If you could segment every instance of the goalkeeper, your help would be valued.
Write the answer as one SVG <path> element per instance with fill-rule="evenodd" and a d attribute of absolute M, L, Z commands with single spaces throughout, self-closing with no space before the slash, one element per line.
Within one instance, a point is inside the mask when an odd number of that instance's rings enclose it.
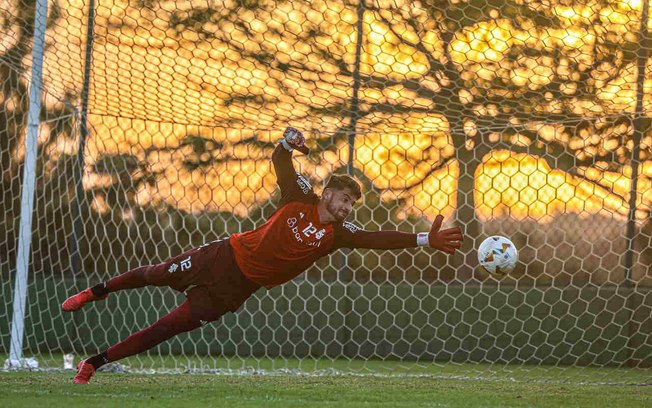
<path fill-rule="evenodd" d="M 77 311 L 90 302 L 105 299 L 111 292 L 148 286 L 167 286 L 186 293 L 187 298 L 182 304 L 150 326 L 133 334 L 99 354 L 80 362 L 73 381 L 78 384 L 87 384 L 98 368 L 105 364 L 145 351 L 178 334 L 190 331 L 218 319 L 227 312 L 235 312 L 259 287 L 272 288 L 293 279 L 320 258 L 342 248 L 398 249 L 425 246 L 453 255 L 460 246 L 463 236 L 459 227 L 440 230 L 443 219 L 442 215 L 437 216 L 429 232 L 416 234 L 393 231 L 364 231 L 345 221 L 356 201 L 362 197 L 360 187 L 354 179 L 345 175 L 332 175 L 320 198 L 306 179 L 296 172 L 292 160 L 292 150 L 308 153 L 304 137 L 299 130 L 289 127 L 271 156 L 281 194 L 277 211 L 262 225 L 254 230 L 231 235 L 228 239 L 216 241 L 192 249 L 162 263 L 138 267 L 83 291 L 67 299 L 61 306 L 64 311 Z"/>

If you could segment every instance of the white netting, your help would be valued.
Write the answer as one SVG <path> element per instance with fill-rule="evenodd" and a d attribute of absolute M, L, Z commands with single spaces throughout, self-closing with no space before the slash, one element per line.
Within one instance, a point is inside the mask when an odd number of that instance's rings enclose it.
<path fill-rule="evenodd" d="M 461 255 L 452 258 L 420 249 L 389 252 L 355 251 L 330 256 L 284 287 L 257 293 L 239 313 L 128 361 L 132 369 L 269 370 L 314 369 L 364 373 L 430 373 L 489 378 L 515 367 L 537 374 L 593 379 L 590 366 L 623 368 L 599 375 L 606 381 L 626 381 L 627 374 L 652 364 L 651 232 L 652 179 L 649 74 L 637 79 L 639 59 L 647 64 L 648 48 L 640 48 L 641 2 L 591 1 L 473 1 L 447 2 L 377 1 L 292 1 L 100 1 L 96 3 L 81 197 L 76 202 L 77 152 L 80 143 L 82 95 L 89 10 L 85 2 L 51 1 L 49 11 L 25 343 L 25 355 L 38 354 L 47 368 L 61 365 L 61 353 L 95 354 L 166 313 L 181 298 L 166 289 L 124 292 L 74 315 L 63 315 L 58 306 L 71 293 L 136 266 L 156 262 L 213 239 L 260 225 L 273 211 L 278 194 L 270 162 L 271 151 L 287 123 L 305 130 L 314 153 L 295 162 L 319 190 L 332 171 L 351 171 L 365 187 L 353 221 L 368 230 L 426 231 L 436 213 L 463 227 L 467 236 Z M 34 14 L 34 1 L 2 1 L 0 39 L 0 164 L 1 168 L 0 267 L 2 282 L 0 353 L 8 353 Z M 499 281 L 477 270 L 474 247 L 490 234 L 504 234 L 518 245 L 522 262 L 513 275 Z M 631 268 L 626 268 L 629 243 L 626 233 L 636 132 L 641 131 Z"/>

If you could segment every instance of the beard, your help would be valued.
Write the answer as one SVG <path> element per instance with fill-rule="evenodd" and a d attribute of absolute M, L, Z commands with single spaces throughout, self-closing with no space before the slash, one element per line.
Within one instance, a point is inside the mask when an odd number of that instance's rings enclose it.
<path fill-rule="evenodd" d="M 333 218 L 334 218 L 339 222 L 343 222 L 349 214 L 343 214 L 343 212 L 335 207 L 332 202 L 332 199 L 326 203 L 326 208 Z"/>

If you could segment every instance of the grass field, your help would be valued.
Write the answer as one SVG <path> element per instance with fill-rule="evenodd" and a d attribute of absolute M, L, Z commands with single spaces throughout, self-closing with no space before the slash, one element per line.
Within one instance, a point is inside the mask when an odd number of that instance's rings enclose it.
<path fill-rule="evenodd" d="M 73 370 L 58 371 L 51 368 L 61 368 L 62 354 L 41 354 L 38 358 L 40 365 L 51 370 L 36 372 L 0 372 L 0 407 L 87 407 L 92 404 L 101 407 L 139 407 L 144 405 L 162 407 L 311 407 L 315 406 L 366 407 L 652 407 L 652 369 L 634 368 L 600 368 L 438 363 L 417 364 L 395 361 L 352 360 L 210 357 L 189 356 L 185 358 L 145 354 L 124 359 L 112 369 L 129 371 L 125 373 L 98 372 L 89 386 L 72 385 Z M 143 374 L 154 368 L 158 371 L 201 372 L 205 374 Z"/>
<path fill-rule="evenodd" d="M 285 375 L 273 376 L 258 376 L 129 374 L 98 373 L 90 385 L 80 386 L 71 383 L 74 372 L 26 372 L 0 373 L 0 407 L 130 407 L 152 406 L 181 408 L 186 407 L 295 407 L 336 406 L 340 408 L 357 407 L 652 407 L 652 386 L 630 386 L 563 384 L 556 383 L 441 379 L 409 377 L 333 376 L 310 377 Z"/>
<path fill-rule="evenodd" d="M 596 367 L 501 364 L 458 363 L 444 362 L 419 362 L 394 360 L 330 359 L 326 358 L 236 357 L 187 355 L 183 356 L 161 355 L 155 351 L 126 358 L 119 361 L 117 369 L 108 371 L 123 373 L 177 373 L 220 374 L 285 373 L 314 375 L 327 374 L 371 374 L 383 376 L 427 376 L 446 379 L 484 379 L 509 381 L 518 380 L 522 381 L 630 385 L 652 384 L 652 368 Z M 63 353 L 44 353 L 36 355 L 25 355 L 37 359 L 42 369 L 61 369 L 63 364 Z M 7 354 L 0 353 L 0 364 L 8 358 Z M 78 355 L 74 359 L 75 364 L 86 356 Z"/>

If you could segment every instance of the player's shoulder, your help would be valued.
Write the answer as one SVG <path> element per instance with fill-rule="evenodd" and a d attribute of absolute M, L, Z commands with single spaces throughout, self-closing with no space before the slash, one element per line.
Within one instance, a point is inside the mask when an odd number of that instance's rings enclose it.
<path fill-rule="evenodd" d="M 278 208 L 287 211 L 302 211 L 306 213 L 312 213 L 314 208 L 318 205 L 318 202 L 311 202 L 307 200 L 294 200 L 290 201 L 282 203 L 284 204 Z"/>
<path fill-rule="evenodd" d="M 355 243 L 359 236 L 359 232 L 363 230 L 358 226 L 352 222 L 344 221 L 346 222 L 332 224 L 334 237 L 334 247 L 337 248 L 346 247 L 351 248 L 355 247 Z"/>

